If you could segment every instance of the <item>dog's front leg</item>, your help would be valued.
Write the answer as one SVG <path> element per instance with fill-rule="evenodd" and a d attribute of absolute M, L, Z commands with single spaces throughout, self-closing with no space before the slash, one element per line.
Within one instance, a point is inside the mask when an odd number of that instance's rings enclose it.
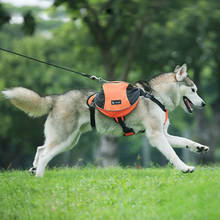
<path fill-rule="evenodd" d="M 167 124 L 164 128 L 164 133 L 170 145 L 174 147 L 185 148 L 186 148 L 193 152 L 200 153 L 208 152 L 209 148 L 208 146 L 205 146 L 190 140 L 186 138 L 175 136 L 168 134 L 167 130 L 169 125 L 167 122 Z"/>
<path fill-rule="evenodd" d="M 193 152 L 199 153 L 203 153 L 208 151 L 209 149 L 209 147 L 207 146 L 205 146 L 190 140 L 186 138 L 176 136 L 168 135 L 170 134 L 166 135 L 167 139 L 171 146 L 172 145 L 174 147 L 186 148 Z"/>
<path fill-rule="evenodd" d="M 156 131 L 152 132 L 148 132 L 147 135 L 151 144 L 156 147 L 157 147 L 160 152 L 179 170 L 180 170 L 186 173 L 189 172 L 193 172 L 195 168 L 187 165 L 182 161 L 180 159 L 172 148 L 167 140 L 167 139 L 162 131 Z"/>

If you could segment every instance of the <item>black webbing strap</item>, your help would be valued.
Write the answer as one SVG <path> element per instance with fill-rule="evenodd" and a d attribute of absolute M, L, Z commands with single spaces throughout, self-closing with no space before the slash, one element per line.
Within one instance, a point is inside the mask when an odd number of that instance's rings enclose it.
<path fill-rule="evenodd" d="M 96 128 L 95 117 L 95 105 L 93 104 L 89 106 L 90 114 L 90 121 L 91 127 L 95 129 Z"/>
<path fill-rule="evenodd" d="M 117 118 L 118 122 L 122 128 L 124 133 L 124 136 L 130 136 L 135 134 L 134 130 L 132 128 L 128 128 L 125 124 L 124 119 L 123 121 L 121 117 L 119 117 Z"/>
<path fill-rule="evenodd" d="M 154 102 L 165 112 L 166 112 L 166 109 L 164 105 L 157 99 L 152 95 L 151 95 L 150 99 Z"/>
<path fill-rule="evenodd" d="M 144 92 L 141 88 L 140 91 L 140 96 L 145 96 L 143 97 L 148 98 L 158 105 L 165 113 L 167 111 L 165 107 L 159 100 L 155 98 L 152 94 Z"/>
<path fill-rule="evenodd" d="M 95 129 L 96 128 L 95 115 L 95 105 L 94 98 L 91 103 L 91 104 L 88 103 L 90 98 L 95 94 L 93 94 L 89 96 L 87 100 L 87 104 L 89 108 L 90 114 L 90 123 L 91 127 Z"/>

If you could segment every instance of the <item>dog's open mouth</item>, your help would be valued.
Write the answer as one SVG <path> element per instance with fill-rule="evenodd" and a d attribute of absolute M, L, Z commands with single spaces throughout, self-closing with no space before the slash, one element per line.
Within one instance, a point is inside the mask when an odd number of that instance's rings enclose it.
<path fill-rule="evenodd" d="M 193 109 L 191 105 L 192 105 L 192 102 L 185 96 L 183 96 L 183 99 L 184 103 L 186 106 L 189 113 L 192 113 Z"/>

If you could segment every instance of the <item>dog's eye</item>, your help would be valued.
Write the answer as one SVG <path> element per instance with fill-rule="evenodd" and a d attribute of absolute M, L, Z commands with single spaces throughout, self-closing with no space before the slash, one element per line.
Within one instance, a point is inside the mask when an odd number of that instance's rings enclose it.
<path fill-rule="evenodd" d="M 195 92 L 195 90 L 196 89 L 192 88 L 192 92 Z"/>

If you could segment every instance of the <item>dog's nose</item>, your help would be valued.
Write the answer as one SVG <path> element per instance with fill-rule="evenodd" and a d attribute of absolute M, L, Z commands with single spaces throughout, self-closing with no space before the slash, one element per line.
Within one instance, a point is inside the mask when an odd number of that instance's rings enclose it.
<path fill-rule="evenodd" d="M 206 103 L 204 102 L 202 102 L 201 106 L 204 107 L 205 107 Z"/>

